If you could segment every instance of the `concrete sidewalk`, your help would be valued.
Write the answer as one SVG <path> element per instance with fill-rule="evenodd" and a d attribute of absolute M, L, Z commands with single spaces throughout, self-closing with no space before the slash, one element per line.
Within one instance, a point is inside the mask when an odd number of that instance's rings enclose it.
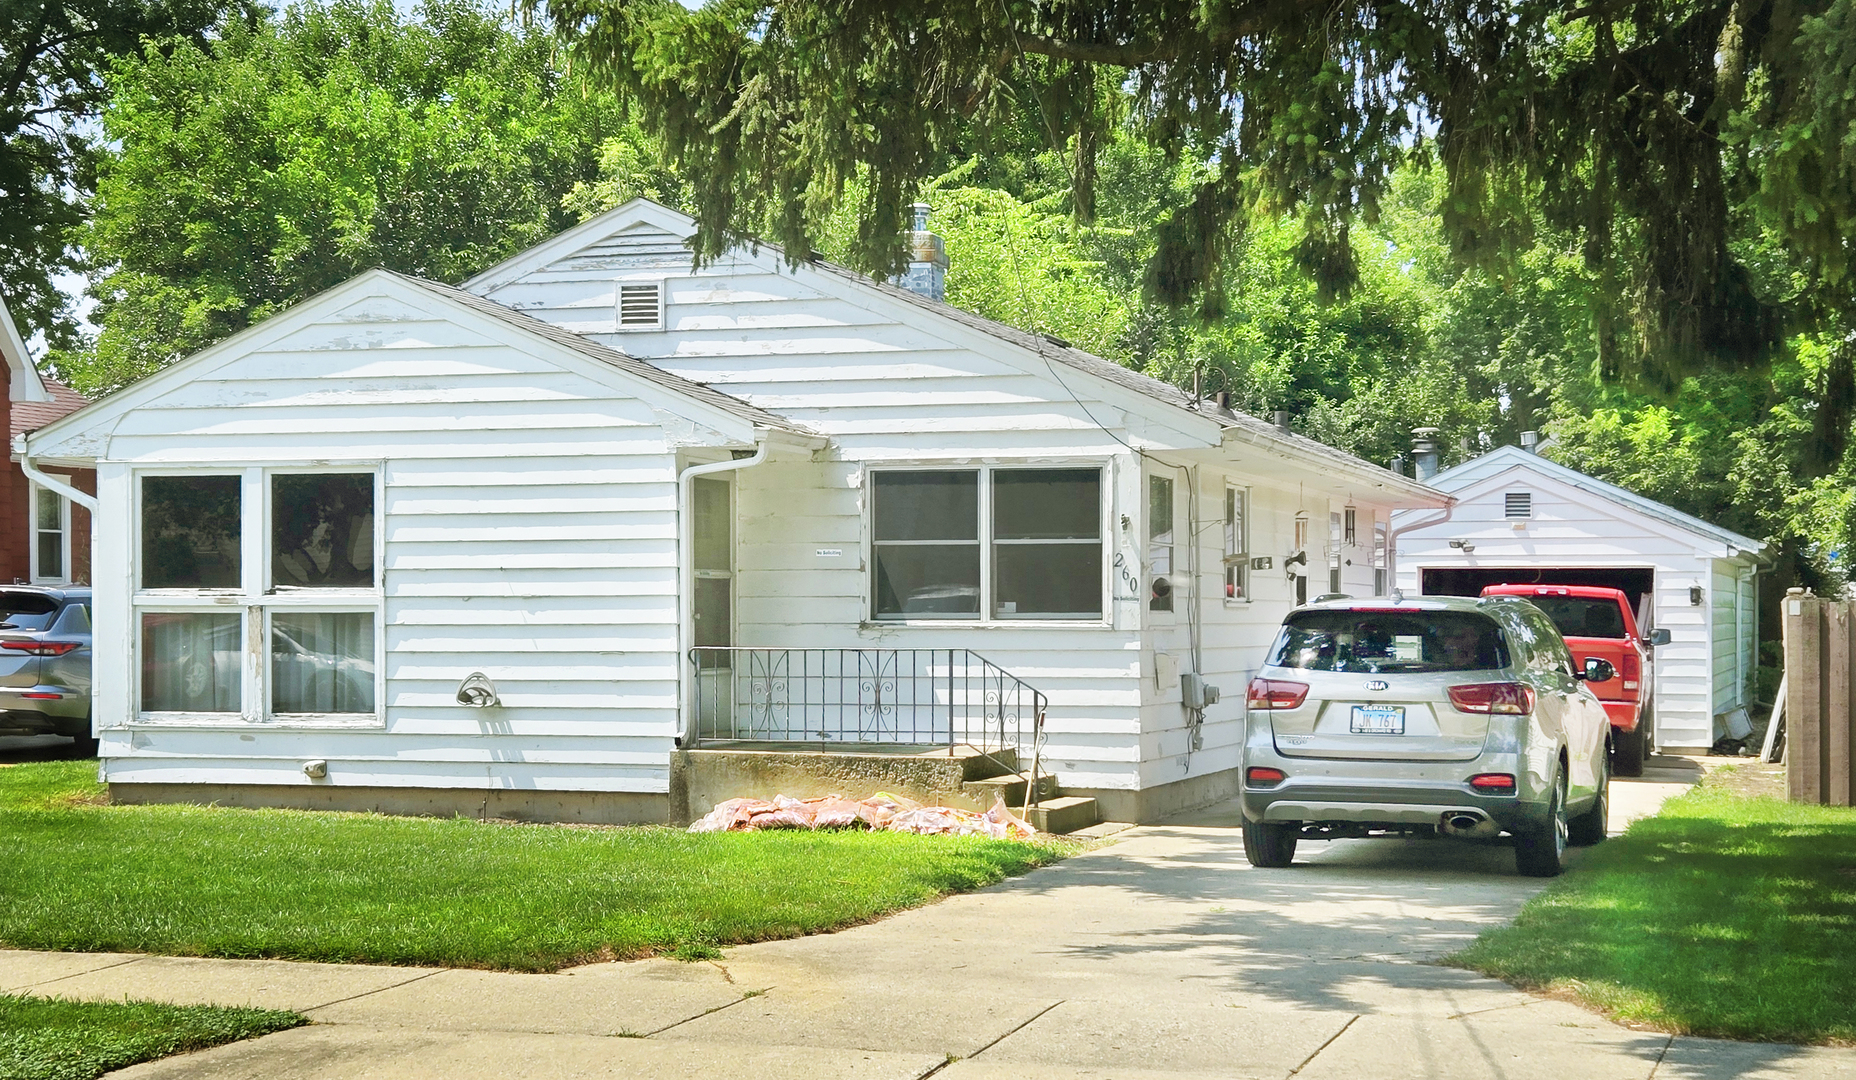
<path fill-rule="evenodd" d="M 1856 1052 L 1682 1038 L 1621 1028 L 1582 1010 L 1433 962 L 1510 917 L 1543 883 L 1514 876 L 1510 848 L 1439 841 L 1312 843 L 1293 869 L 1258 871 L 1244 863 L 1232 805 L 1120 834 L 1111 845 L 1015 880 L 838 934 L 732 948 L 721 963 L 642 962 L 592 965 L 556 975 L 0 951 L 0 988 L 33 994 L 262 1005 L 306 1011 L 313 1026 L 128 1069 L 121 1077 L 280 1078 L 653 1077 L 1014 1080 L 1024 1077 L 1472 1078 L 1691 1080 L 1856 1076 Z M 1695 776 L 1671 765 L 1638 781 L 1618 781 L 1616 822 L 1648 811 Z"/>

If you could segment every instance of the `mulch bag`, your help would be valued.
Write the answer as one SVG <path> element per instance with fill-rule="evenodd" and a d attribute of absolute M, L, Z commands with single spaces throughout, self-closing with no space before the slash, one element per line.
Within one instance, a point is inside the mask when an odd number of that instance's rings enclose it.
<path fill-rule="evenodd" d="M 1035 828 L 1010 812 L 1001 797 L 984 813 L 946 807 L 928 806 L 888 792 L 879 792 L 867 799 L 854 801 L 836 795 L 800 800 L 777 794 L 772 801 L 747 798 L 728 799 L 689 827 L 689 832 L 754 831 L 778 829 L 862 828 L 930 835 L 976 835 L 999 839 L 1022 839 L 1036 836 Z"/>

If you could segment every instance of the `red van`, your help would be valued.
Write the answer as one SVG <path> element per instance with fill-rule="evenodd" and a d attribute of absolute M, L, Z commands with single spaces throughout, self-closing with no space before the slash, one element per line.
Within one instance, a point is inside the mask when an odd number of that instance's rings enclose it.
<path fill-rule="evenodd" d="M 1588 657 L 1606 660 L 1618 672 L 1618 678 L 1592 685 L 1612 724 L 1613 772 L 1621 776 L 1640 776 L 1649 747 L 1652 719 L 1653 647 L 1668 642 L 1670 632 L 1658 628 L 1647 637 L 1641 634 L 1631 606 L 1624 592 L 1608 587 L 1533 584 L 1519 585 L 1504 584 L 1484 588 L 1482 596 L 1502 595 L 1525 598 L 1543 610 L 1557 627 L 1574 655 L 1575 667 L 1582 667 Z"/>

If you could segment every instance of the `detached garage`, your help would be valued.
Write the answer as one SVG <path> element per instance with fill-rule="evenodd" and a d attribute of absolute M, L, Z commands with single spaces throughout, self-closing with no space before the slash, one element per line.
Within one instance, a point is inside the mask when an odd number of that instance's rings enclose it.
<path fill-rule="evenodd" d="M 1547 583 L 1609 586 L 1627 593 L 1644 634 L 1657 626 L 1670 630 L 1672 641 L 1656 650 L 1652 739 L 1665 752 L 1702 753 L 1725 734 L 1744 735 L 1742 710 L 1752 709 L 1758 633 L 1758 573 L 1766 563 L 1766 545 L 1515 447 L 1505 447 L 1435 475 L 1427 482 L 1458 499 L 1448 512 L 1403 511 L 1393 517 L 1397 585 L 1408 594 L 1477 595 L 1485 586 L 1501 583 Z"/>

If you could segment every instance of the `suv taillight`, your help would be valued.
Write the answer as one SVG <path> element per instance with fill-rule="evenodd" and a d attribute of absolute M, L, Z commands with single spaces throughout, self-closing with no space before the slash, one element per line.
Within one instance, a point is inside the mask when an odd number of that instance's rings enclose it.
<path fill-rule="evenodd" d="M 61 656 L 81 647 L 82 642 L 64 641 L 49 641 L 27 639 L 0 641 L 0 649 L 18 652 L 23 652 L 36 656 Z"/>
<path fill-rule="evenodd" d="M 1259 677 L 1248 683 L 1247 701 L 1249 709 L 1266 710 L 1294 709 L 1302 705 L 1310 688 L 1306 684 L 1281 680 L 1272 680 Z"/>
<path fill-rule="evenodd" d="M 1448 687 L 1447 693 L 1453 706 L 1462 712 L 1516 715 L 1530 715 L 1535 706 L 1535 694 L 1532 688 L 1520 683 L 1506 682 L 1477 684 Z"/>

